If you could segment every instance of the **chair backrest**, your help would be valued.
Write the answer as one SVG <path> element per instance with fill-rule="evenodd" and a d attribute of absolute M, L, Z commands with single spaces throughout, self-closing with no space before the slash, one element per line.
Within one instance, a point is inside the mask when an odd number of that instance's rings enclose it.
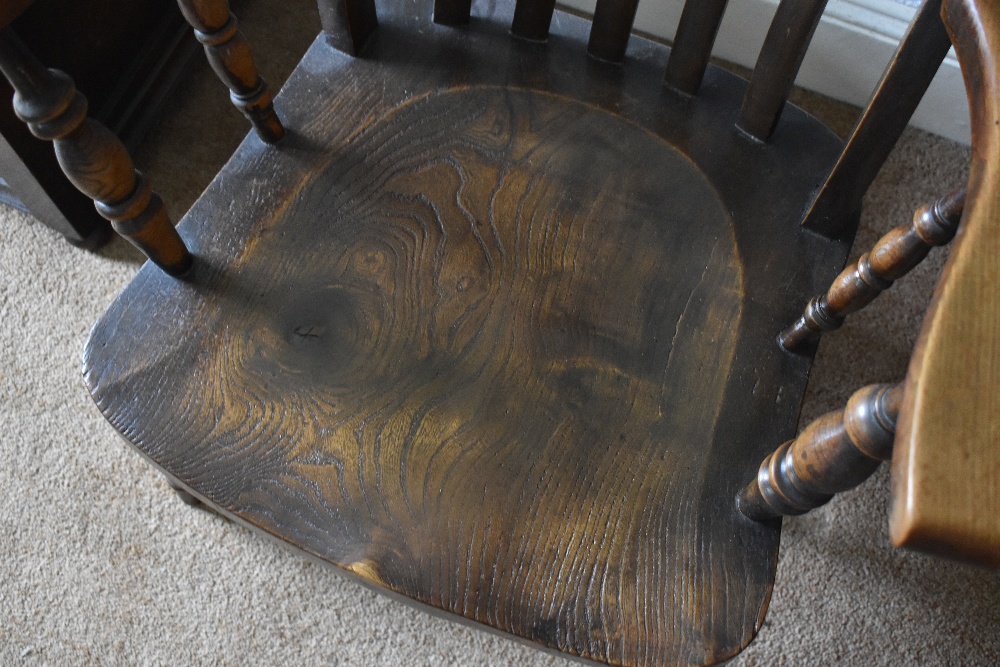
<path fill-rule="evenodd" d="M 952 44 L 941 20 L 941 0 L 929 0 L 923 4 L 845 146 L 845 150 L 803 217 L 804 227 L 833 238 L 847 230 L 849 220 L 858 214 L 863 196 L 898 139 Z M 752 140 L 767 141 L 775 131 L 793 82 L 827 3 L 826 0 L 782 0 L 775 12 L 735 125 Z M 665 85 L 684 95 L 696 95 L 706 71 L 717 34 L 727 6 L 727 0 L 687 0 L 680 18 L 665 71 Z M 378 25 L 375 0 L 318 0 L 324 29 L 334 47 L 356 56 Z M 638 0 L 597 0 L 587 49 L 590 55 L 606 62 L 623 63 L 638 5 Z M 555 0 L 518 0 L 510 29 L 514 37 L 543 42 L 548 36 Z M 462 25 L 470 22 L 472 0 L 435 0 L 433 21 L 447 25 Z"/>

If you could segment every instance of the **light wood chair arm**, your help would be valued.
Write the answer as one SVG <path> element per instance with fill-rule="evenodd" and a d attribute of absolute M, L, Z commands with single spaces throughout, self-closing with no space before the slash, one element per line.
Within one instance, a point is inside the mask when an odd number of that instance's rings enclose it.
<path fill-rule="evenodd" d="M 964 220 L 926 317 L 911 363 L 900 416 L 892 465 L 893 501 L 890 530 L 894 544 L 995 567 L 1000 566 L 1000 76 L 997 71 L 1000 58 L 1000 6 L 992 0 L 946 0 L 942 12 L 963 68 L 972 110 L 973 154 Z"/>

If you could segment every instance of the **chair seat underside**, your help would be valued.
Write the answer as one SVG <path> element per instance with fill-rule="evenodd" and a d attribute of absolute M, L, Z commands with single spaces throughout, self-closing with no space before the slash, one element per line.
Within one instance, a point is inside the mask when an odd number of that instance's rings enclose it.
<path fill-rule="evenodd" d="M 800 213 L 836 155 L 838 141 L 806 114 L 789 107 L 771 144 L 756 144 L 732 130 L 744 83 L 712 67 L 697 99 L 686 99 L 660 86 L 666 49 L 634 38 L 625 69 L 585 57 L 586 22 L 560 14 L 548 45 L 516 41 L 506 34 L 511 7 L 502 3 L 465 30 L 437 26 L 403 6 L 380 13 L 381 26 L 361 58 L 350 59 L 318 38 L 276 101 L 290 133 L 278 148 L 249 137 L 179 227 L 197 257 L 193 276 L 179 282 L 146 265 L 95 327 L 85 354 L 85 379 L 104 415 L 137 449 L 184 487 L 219 510 L 387 590 L 548 648 L 609 664 L 646 665 L 715 662 L 748 644 L 764 615 L 773 580 L 780 525 L 751 523 L 735 511 L 734 496 L 773 446 L 792 435 L 810 360 L 779 351 L 774 336 L 842 267 L 848 245 L 798 230 Z"/>

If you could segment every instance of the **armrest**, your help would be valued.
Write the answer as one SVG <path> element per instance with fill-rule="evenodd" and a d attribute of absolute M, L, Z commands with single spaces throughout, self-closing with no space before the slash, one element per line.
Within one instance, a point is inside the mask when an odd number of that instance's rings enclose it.
<path fill-rule="evenodd" d="M 964 219 L 927 314 L 909 368 L 892 463 L 893 501 L 890 529 L 893 544 L 996 567 L 1000 565 L 1000 78 L 997 71 L 1000 58 L 1000 6 L 992 0 L 946 0 L 942 12 L 963 69 L 972 112 L 973 154 Z"/>

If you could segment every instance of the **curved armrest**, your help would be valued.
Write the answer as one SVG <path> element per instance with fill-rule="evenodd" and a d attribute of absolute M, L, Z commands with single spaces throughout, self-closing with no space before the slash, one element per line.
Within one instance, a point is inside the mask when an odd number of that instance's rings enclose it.
<path fill-rule="evenodd" d="M 890 530 L 894 544 L 991 566 L 1000 566 L 1000 74 L 1000 5 L 992 0 L 946 0 L 942 13 L 961 63 L 972 108 L 973 154 L 964 220 L 925 319 L 910 366 L 900 415 L 892 465 L 893 501 Z"/>

